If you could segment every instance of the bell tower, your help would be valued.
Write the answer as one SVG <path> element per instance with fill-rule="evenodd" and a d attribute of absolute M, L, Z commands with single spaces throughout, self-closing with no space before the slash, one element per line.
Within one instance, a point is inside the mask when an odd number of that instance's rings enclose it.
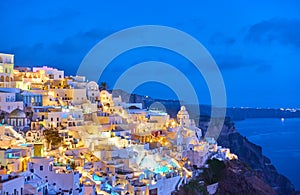
<path fill-rule="evenodd" d="M 189 114 L 186 109 L 185 106 L 181 106 L 181 108 L 177 115 L 177 119 L 180 125 L 183 126 L 190 126 L 190 123 Z"/>

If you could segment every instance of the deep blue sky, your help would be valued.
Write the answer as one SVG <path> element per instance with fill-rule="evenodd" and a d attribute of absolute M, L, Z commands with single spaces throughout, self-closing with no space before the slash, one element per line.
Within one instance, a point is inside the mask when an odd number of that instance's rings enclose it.
<path fill-rule="evenodd" d="M 300 107 L 300 5 L 299 1 L 237 1 L 186 1 L 182 4 L 177 1 L 67 1 L 62 0 L 45 2 L 32 0 L 20 1 L 11 0 L 1 2 L 1 11 L 0 52 L 15 53 L 15 65 L 25 66 L 44 65 L 54 66 L 60 69 L 65 69 L 66 73 L 74 75 L 82 59 L 91 48 L 102 39 L 110 34 L 128 27 L 150 24 L 171 26 L 186 32 L 198 39 L 209 51 L 216 61 L 223 75 L 226 87 L 229 106 L 274 107 Z M 209 94 L 201 76 L 194 74 L 194 71 L 184 59 L 180 59 L 175 55 L 162 55 L 160 50 L 146 49 L 129 52 L 117 58 L 109 67 L 102 79 L 111 85 L 117 77 L 125 69 L 136 63 L 146 60 L 156 60 L 165 61 L 176 66 L 181 66 L 182 70 L 191 80 L 201 97 L 199 99 L 201 103 L 210 103 Z M 137 92 L 153 96 L 157 89 L 156 97 L 173 99 L 175 94 L 156 84 L 148 84 L 138 88 Z"/>

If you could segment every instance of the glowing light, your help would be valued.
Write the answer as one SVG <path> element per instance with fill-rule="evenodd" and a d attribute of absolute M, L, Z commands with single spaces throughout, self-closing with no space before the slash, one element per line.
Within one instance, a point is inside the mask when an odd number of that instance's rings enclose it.
<path fill-rule="evenodd" d="M 97 175 L 98 174 L 93 174 L 92 177 L 94 181 L 98 181 L 103 182 L 105 181 L 105 178 L 103 178 Z"/>
<path fill-rule="evenodd" d="M 160 167 L 156 167 L 154 172 L 157 173 L 165 173 L 170 171 L 170 170 L 167 166 L 164 166 Z"/>

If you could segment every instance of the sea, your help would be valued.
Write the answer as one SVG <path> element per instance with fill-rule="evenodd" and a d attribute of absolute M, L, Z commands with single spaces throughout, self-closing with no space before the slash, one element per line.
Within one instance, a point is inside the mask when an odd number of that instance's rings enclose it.
<path fill-rule="evenodd" d="M 242 135 L 247 137 L 250 141 L 258 145 L 262 146 L 263 150 L 263 154 L 268 157 L 276 168 L 279 173 L 285 176 L 291 180 L 294 185 L 296 190 L 300 190 L 300 118 L 289 118 L 283 119 L 267 118 L 261 118 L 259 119 L 248 119 L 241 121 L 235 121 L 235 125 L 237 129 Z"/>

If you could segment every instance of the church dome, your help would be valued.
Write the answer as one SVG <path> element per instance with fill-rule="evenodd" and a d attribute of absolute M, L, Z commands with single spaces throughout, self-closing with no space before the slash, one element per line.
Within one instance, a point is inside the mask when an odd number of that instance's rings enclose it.
<path fill-rule="evenodd" d="M 25 112 L 18 108 L 14 110 L 9 114 L 9 118 L 26 118 L 26 116 Z"/>
<path fill-rule="evenodd" d="M 181 106 L 180 111 L 179 110 L 178 115 L 188 115 L 188 113 L 185 107 L 186 106 Z"/>

